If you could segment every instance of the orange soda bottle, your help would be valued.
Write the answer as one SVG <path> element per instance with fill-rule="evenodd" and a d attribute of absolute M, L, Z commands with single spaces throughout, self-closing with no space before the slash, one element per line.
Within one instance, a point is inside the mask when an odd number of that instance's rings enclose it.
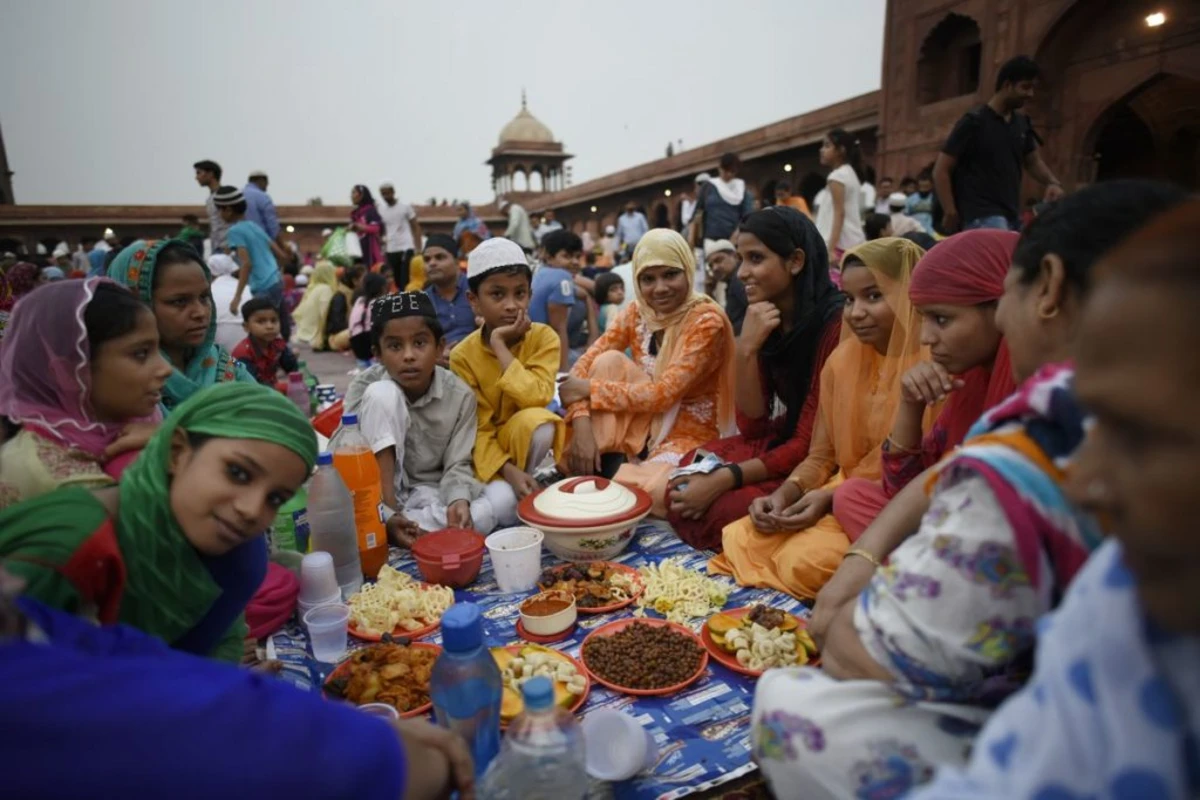
<path fill-rule="evenodd" d="M 365 577 L 374 579 L 388 558 L 388 548 L 381 495 L 379 468 L 369 444 L 359 428 L 356 414 L 347 414 L 342 417 L 342 425 L 335 434 L 329 447 L 333 454 L 333 465 L 353 496 L 355 523 L 362 570 Z"/>

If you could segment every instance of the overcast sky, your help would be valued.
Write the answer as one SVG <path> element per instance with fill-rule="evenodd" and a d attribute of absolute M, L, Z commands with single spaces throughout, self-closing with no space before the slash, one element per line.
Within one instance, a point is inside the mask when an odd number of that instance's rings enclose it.
<path fill-rule="evenodd" d="M 193 180 L 192 162 L 209 157 L 225 167 L 225 182 L 240 185 L 254 168 L 268 171 L 275 202 L 289 205 L 320 195 L 327 204 L 346 203 L 352 184 L 394 181 L 402 198 L 423 203 L 429 196 L 491 199 L 488 158 L 502 126 L 519 111 L 521 88 L 526 87 L 530 109 L 571 151 L 574 183 L 663 156 L 667 142 L 683 139 L 684 149 L 879 88 L 885 0 L 537 0 L 459 0 L 455 2 L 400 0 L 0 0 L 0 120 L 18 202 L 83 204 L 198 203 L 204 196 Z"/>

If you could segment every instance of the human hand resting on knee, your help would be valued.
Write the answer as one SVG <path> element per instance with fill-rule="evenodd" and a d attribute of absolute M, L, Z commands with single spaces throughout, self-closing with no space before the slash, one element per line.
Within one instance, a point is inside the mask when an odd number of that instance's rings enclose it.
<path fill-rule="evenodd" d="M 455 501 L 448 506 L 447 513 L 447 523 L 449 527 L 467 529 L 473 528 L 473 522 L 470 511 L 470 502 L 464 499 Z"/>
<path fill-rule="evenodd" d="M 752 501 L 749 507 L 749 513 L 752 522 L 757 530 L 763 533 L 781 532 L 777 516 L 801 498 L 802 491 L 793 481 L 786 481 L 769 496 L 756 498 Z"/>
<path fill-rule="evenodd" d="M 734 485 L 733 473 L 724 468 L 708 474 L 680 476 L 672 479 L 668 484 L 667 497 L 669 510 L 678 513 L 685 519 L 694 520 L 702 518 L 712 504 L 724 494 L 732 489 Z M 686 484 L 684 488 L 679 488 L 680 484 Z"/>
<path fill-rule="evenodd" d="M 782 510 L 773 514 L 778 529 L 786 532 L 803 530 L 809 528 L 824 516 L 832 512 L 833 500 L 833 492 L 829 490 L 815 490 L 806 493 L 796 501 Z"/>
<path fill-rule="evenodd" d="M 516 466 L 512 461 L 505 463 L 500 472 L 505 481 L 510 484 L 519 500 L 538 490 L 538 486 L 533 477 Z"/>
<path fill-rule="evenodd" d="M 569 473 L 574 476 L 580 476 L 596 474 L 600 473 L 600 455 L 591 426 L 591 420 L 587 417 L 579 417 L 572 424 L 572 439 L 566 450 L 565 461 Z"/>

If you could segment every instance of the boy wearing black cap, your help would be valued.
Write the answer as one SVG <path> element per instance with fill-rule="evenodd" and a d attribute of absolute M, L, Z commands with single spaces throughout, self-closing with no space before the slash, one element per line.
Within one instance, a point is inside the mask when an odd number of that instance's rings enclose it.
<path fill-rule="evenodd" d="M 226 245 L 239 264 L 238 285 L 228 311 L 233 315 L 239 314 L 245 288 L 249 285 L 250 292 L 254 297 L 264 296 L 269 299 L 279 316 L 281 334 L 285 342 L 290 339 L 291 324 L 289 315 L 283 305 L 283 288 L 282 277 L 274 251 L 277 247 L 260 226 L 246 219 L 247 203 L 242 191 L 233 186 L 223 186 L 212 196 L 223 221 L 229 225 L 225 237 Z"/>
<path fill-rule="evenodd" d="M 477 422 L 475 394 L 456 375 L 436 364 L 445 338 L 430 298 L 423 292 L 391 294 L 374 301 L 370 311 L 373 350 L 380 363 L 355 376 L 345 396 L 346 413 L 357 413 L 379 466 L 383 502 L 395 513 L 388 523 L 389 539 L 408 548 L 419 534 L 448 527 L 469 528 L 488 534 L 498 523 L 492 504 L 474 473 L 473 458 Z"/>

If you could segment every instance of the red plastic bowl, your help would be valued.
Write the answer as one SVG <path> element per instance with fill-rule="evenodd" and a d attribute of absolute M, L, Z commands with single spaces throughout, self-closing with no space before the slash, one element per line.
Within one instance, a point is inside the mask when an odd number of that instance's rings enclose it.
<path fill-rule="evenodd" d="M 333 405 L 316 415 L 312 420 L 312 424 L 315 430 L 327 439 L 331 439 L 341 421 L 343 406 L 343 401 L 339 399 Z M 286 383 L 283 390 L 286 394 Z"/>
<path fill-rule="evenodd" d="M 418 538 L 412 548 L 418 568 L 426 582 L 457 588 L 465 587 L 474 581 L 481 568 L 485 549 L 484 536 L 473 530 L 448 528 Z"/>

